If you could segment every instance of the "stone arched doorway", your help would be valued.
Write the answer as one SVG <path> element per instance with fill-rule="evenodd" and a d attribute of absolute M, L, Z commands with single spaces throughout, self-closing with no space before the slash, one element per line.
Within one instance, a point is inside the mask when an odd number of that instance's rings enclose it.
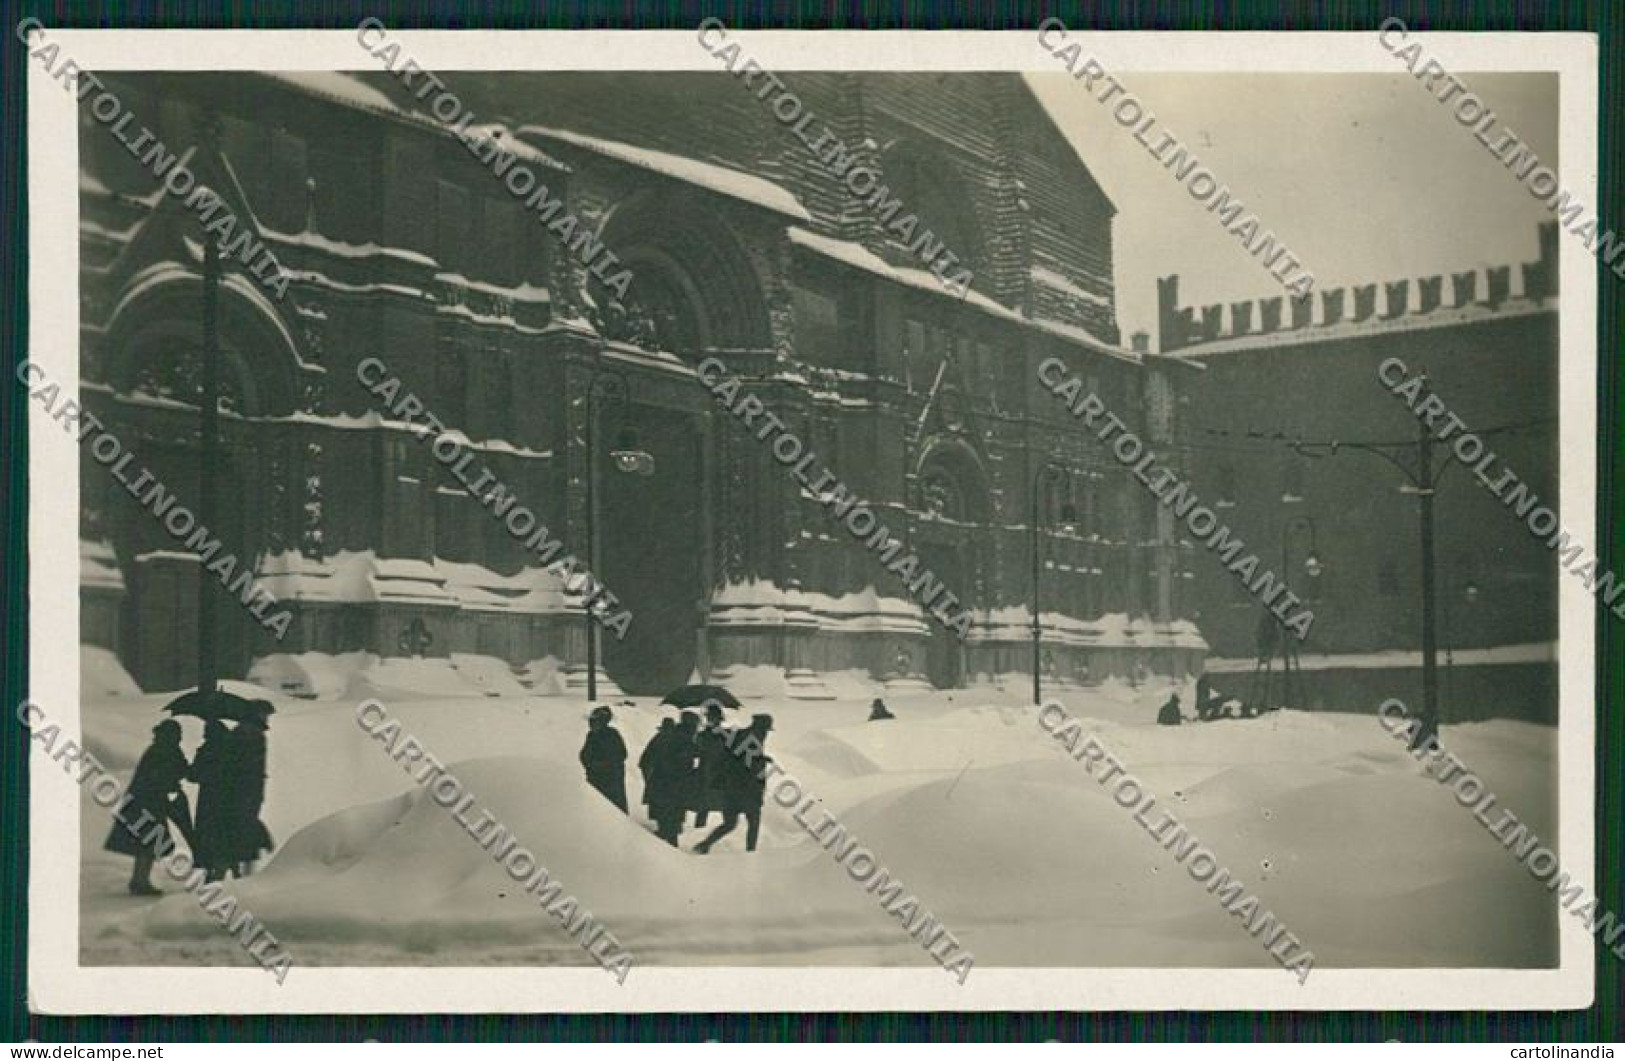
<path fill-rule="evenodd" d="M 87 402 L 134 455 L 128 479 L 141 470 L 201 520 L 199 491 L 198 410 L 201 364 L 201 284 L 195 276 L 178 270 L 174 276 L 146 288 L 119 307 L 109 327 L 101 363 L 110 392 L 87 392 Z M 230 553 L 239 569 L 255 569 L 272 542 L 271 531 L 287 484 L 277 481 L 272 457 L 277 448 L 263 419 L 294 411 L 296 359 L 290 338 L 273 311 L 227 286 L 221 292 L 219 327 L 222 450 L 219 455 L 219 508 L 207 530 L 222 543 L 216 560 Z M 82 464 L 89 537 L 111 541 L 126 587 L 120 620 L 121 659 L 143 689 L 181 689 L 196 683 L 199 559 L 135 496 L 97 464 Z M 245 675 L 263 635 L 252 615 L 221 592 L 215 633 L 221 677 Z"/>
<path fill-rule="evenodd" d="M 670 368 L 621 359 L 615 371 L 625 378 L 626 401 L 606 406 L 600 422 L 596 475 L 599 574 L 634 616 L 625 638 L 604 638 L 603 660 L 607 675 L 629 693 L 661 693 L 688 680 L 696 670 L 716 570 L 715 531 L 728 504 L 716 484 L 718 433 L 706 428 L 712 400 L 697 383 L 673 388 Z M 607 339 L 657 354 L 674 354 L 690 366 L 709 356 L 767 347 L 767 315 L 756 274 L 729 225 L 700 196 L 684 193 L 643 193 L 618 206 L 606 222 L 604 242 L 616 247 L 634 278 L 622 305 L 601 307 L 599 326 Z M 644 451 L 654 458 L 652 475 L 624 474 L 616 469 L 615 448 Z"/>
<path fill-rule="evenodd" d="M 984 561 L 984 539 L 989 516 L 987 481 L 979 456 L 965 443 L 956 439 L 935 441 L 926 447 L 916 471 L 919 500 L 919 515 L 916 543 L 921 560 L 960 600 L 961 609 L 979 603 L 985 578 Z M 965 648 L 956 635 L 932 619 L 926 659 L 927 678 L 938 688 L 956 688 L 965 684 Z"/>

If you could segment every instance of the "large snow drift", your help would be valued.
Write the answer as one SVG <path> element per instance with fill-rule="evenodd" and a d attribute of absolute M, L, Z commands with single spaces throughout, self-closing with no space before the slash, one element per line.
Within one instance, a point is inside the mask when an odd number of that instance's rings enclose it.
<path fill-rule="evenodd" d="M 776 715 L 769 752 L 986 966 L 1273 966 L 1265 950 L 1037 725 L 1035 710 L 978 700 L 960 707 L 940 696 L 890 699 L 897 721 L 865 723 L 866 705 L 851 701 L 747 706 Z M 1290 713 L 1170 728 L 1149 724 L 1164 689 L 1127 699 L 1071 695 L 1067 705 L 1315 955 L 1315 966 L 1544 966 L 1557 958 L 1554 898 L 1368 715 Z M 629 768 L 630 821 L 585 785 L 575 758 L 584 728 L 584 704 L 559 699 L 486 698 L 389 703 L 390 712 L 443 762 L 643 964 L 931 964 L 931 959 L 783 808 L 765 807 L 761 850 L 743 852 L 743 825 L 708 857 L 692 855 L 693 828 L 675 851 L 648 832 L 636 770 Z M 590 960 L 521 887 L 355 723 L 354 704 L 277 700 L 266 821 L 282 845 L 268 866 L 233 890 L 303 964 L 585 964 Z M 129 899 L 118 886 L 129 863 L 100 851 L 107 813 L 86 801 L 84 943 L 87 963 L 243 962 L 219 926 L 180 893 L 155 902 Z M 1449 744 L 1543 837 L 1555 839 L 1552 730 L 1499 720 L 1448 728 Z M 161 702 L 153 697 L 90 704 L 85 723 L 95 752 L 118 770 L 133 764 Z M 645 703 L 615 709 L 634 762 L 662 716 L 662 708 Z"/>

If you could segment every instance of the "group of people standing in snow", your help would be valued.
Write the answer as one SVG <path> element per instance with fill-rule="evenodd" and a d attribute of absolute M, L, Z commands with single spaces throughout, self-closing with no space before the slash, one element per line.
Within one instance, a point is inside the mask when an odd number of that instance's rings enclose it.
<path fill-rule="evenodd" d="M 232 727 L 219 718 L 206 720 L 202 745 L 189 763 L 181 745 L 182 727 L 174 718 L 161 721 L 152 729 L 153 740 L 138 762 L 127 791 L 128 804 L 116 819 L 103 847 L 134 858 L 128 889 L 132 895 L 161 895 L 150 879 L 158 855 L 174 847 L 169 827 L 173 823 L 191 851 L 193 864 L 204 871 L 207 881 L 246 875 L 255 861 L 273 848 L 273 841 L 260 816 L 265 794 L 268 718 L 273 709 L 267 701 L 253 701 L 254 709 Z M 193 817 L 182 783 L 189 781 L 197 785 L 197 812 Z M 135 822 L 150 823 L 137 829 Z"/>
<path fill-rule="evenodd" d="M 754 737 L 753 751 L 764 746 L 774 723 L 770 715 L 756 714 L 747 728 L 731 729 L 723 725 L 723 710 L 718 704 L 706 705 L 704 725 L 693 711 L 682 711 L 677 719 L 665 718 L 638 758 L 638 767 L 644 781 L 643 798 L 658 837 L 676 847 L 688 814 L 694 813 L 694 828 L 703 828 L 714 811 L 722 821 L 691 850 L 702 855 L 746 819 L 746 850 L 755 851 L 758 839 L 769 758 L 761 754 L 735 755 L 736 742 Z M 624 812 L 628 810 L 625 786 L 626 744 L 612 725 L 611 709 L 598 706 L 589 717 L 589 730 L 579 756 L 589 783 Z"/>

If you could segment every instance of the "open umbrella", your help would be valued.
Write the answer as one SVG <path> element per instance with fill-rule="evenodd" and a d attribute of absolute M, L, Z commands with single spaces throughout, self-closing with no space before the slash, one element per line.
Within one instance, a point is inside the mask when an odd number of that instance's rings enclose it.
<path fill-rule="evenodd" d="M 165 710 L 174 715 L 190 715 L 204 720 L 220 719 L 240 722 L 252 716 L 274 714 L 274 707 L 266 700 L 253 700 L 220 690 L 209 692 L 194 690 L 179 697 L 165 706 Z"/>
<path fill-rule="evenodd" d="M 739 709 L 743 704 L 726 688 L 717 685 L 694 684 L 683 686 L 670 692 L 663 698 L 662 703 L 681 709 L 699 708 L 714 703 L 728 709 Z"/>

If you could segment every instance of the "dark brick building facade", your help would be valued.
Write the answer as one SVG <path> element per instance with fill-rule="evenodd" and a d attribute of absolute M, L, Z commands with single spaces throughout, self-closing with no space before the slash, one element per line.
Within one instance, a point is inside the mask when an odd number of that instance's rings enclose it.
<path fill-rule="evenodd" d="M 1179 304 L 1177 275 L 1159 283 L 1161 350 L 1201 365 L 1179 422 L 1194 482 L 1239 535 L 1284 569 L 1293 590 L 1309 601 L 1317 618 L 1301 650 L 1312 698 L 1348 707 L 1356 689 L 1374 704 L 1391 695 L 1419 699 L 1421 624 L 1420 537 L 1417 500 L 1403 473 L 1377 455 L 1348 448 L 1294 448 L 1294 440 L 1415 441 L 1419 422 L 1377 377 L 1384 359 L 1400 358 L 1414 375 L 1425 370 L 1437 395 L 1472 429 L 1510 428 L 1484 438 L 1490 449 L 1557 510 L 1558 294 L 1556 227 L 1540 228 L 1538 255 L 1525 263 L 1317 292 L 1310 300 L 1188 307 Z M 1436 490 L 1436 578 L 1446 718 L 1505 712 L 1555 720 L 1556 557 L 1539 538 L 1440 444 L 1434 450 L 1442 474 Z M 1215 559 L 1198 563 L 1193 606 L 1226 693 L 1248 695 L 1261 607 Z"/>
<path fill-rule="evenodd" d="M 1194 672 L 1206 648 L 1189 619 L 1192 558 L 1174 547 L 1150 500 L 1037 383 L 1035 365 L 1058 356 L 1157 441 L 1192 370 L 1120 344 L 1111 285 L 1111 204 L 1016 75 L 787 74 L 798 94 L 975 275 L 970 294 L 954 299 L 880 217 L 733 79 L 723 74 L 464 75 L 453 84 L 473 112 L 633 274 L 623 302 L 479 158 L 389 78 L 336 75 L 108 75 L 126 104 L 191 163 L 287 269 L 288 293 L 278 300 L 229 262 L 221 312 L 230 502 L 217 530 L 296 617 L 281 643 L 228 607 L 225 669 L 295 691 L 330 694 L 356 674 L 388 684 L 391 666 L 436 689 L 562 693 L 581 686 L 586 650 L 581 603 L 355 382 L 357 363 L 379 357 L 577 552 L 586 555 L 588 477 L 596 488 L 597 572 L 635 616 L 626 640 L 604 639 L 606 675 L 630 692 L 658 692 L 697 673 L 759 694 L 819 697 L 893 686 L 1020 682 L 1027 669 L 1033 495 L 1046 463 L 1062 469 L 1040 496 L 1046 669 L 1056 687 L 1116 675 Z M 82 129 L 83 375 L 86 402 L 182 496 L 196 489 L 199 222 L 89 115 Z M 144 688 L 176 688 L 192 682 L 197 564 L 91 462 L 86 461 L 83 528 L 85 639 L 112 648 Z M 694 380 L 694 364 L 720 357 L 928 562 L 976 616 L 967 640 L 951 637 Z M 654 474 L 623 475 L 607 449 L 647 451 Z M 605 444 L 589 468 L 584 441 L 590 408 Z M 219 115 L 219 137 L 199 137 L 205 111 Z"/>

